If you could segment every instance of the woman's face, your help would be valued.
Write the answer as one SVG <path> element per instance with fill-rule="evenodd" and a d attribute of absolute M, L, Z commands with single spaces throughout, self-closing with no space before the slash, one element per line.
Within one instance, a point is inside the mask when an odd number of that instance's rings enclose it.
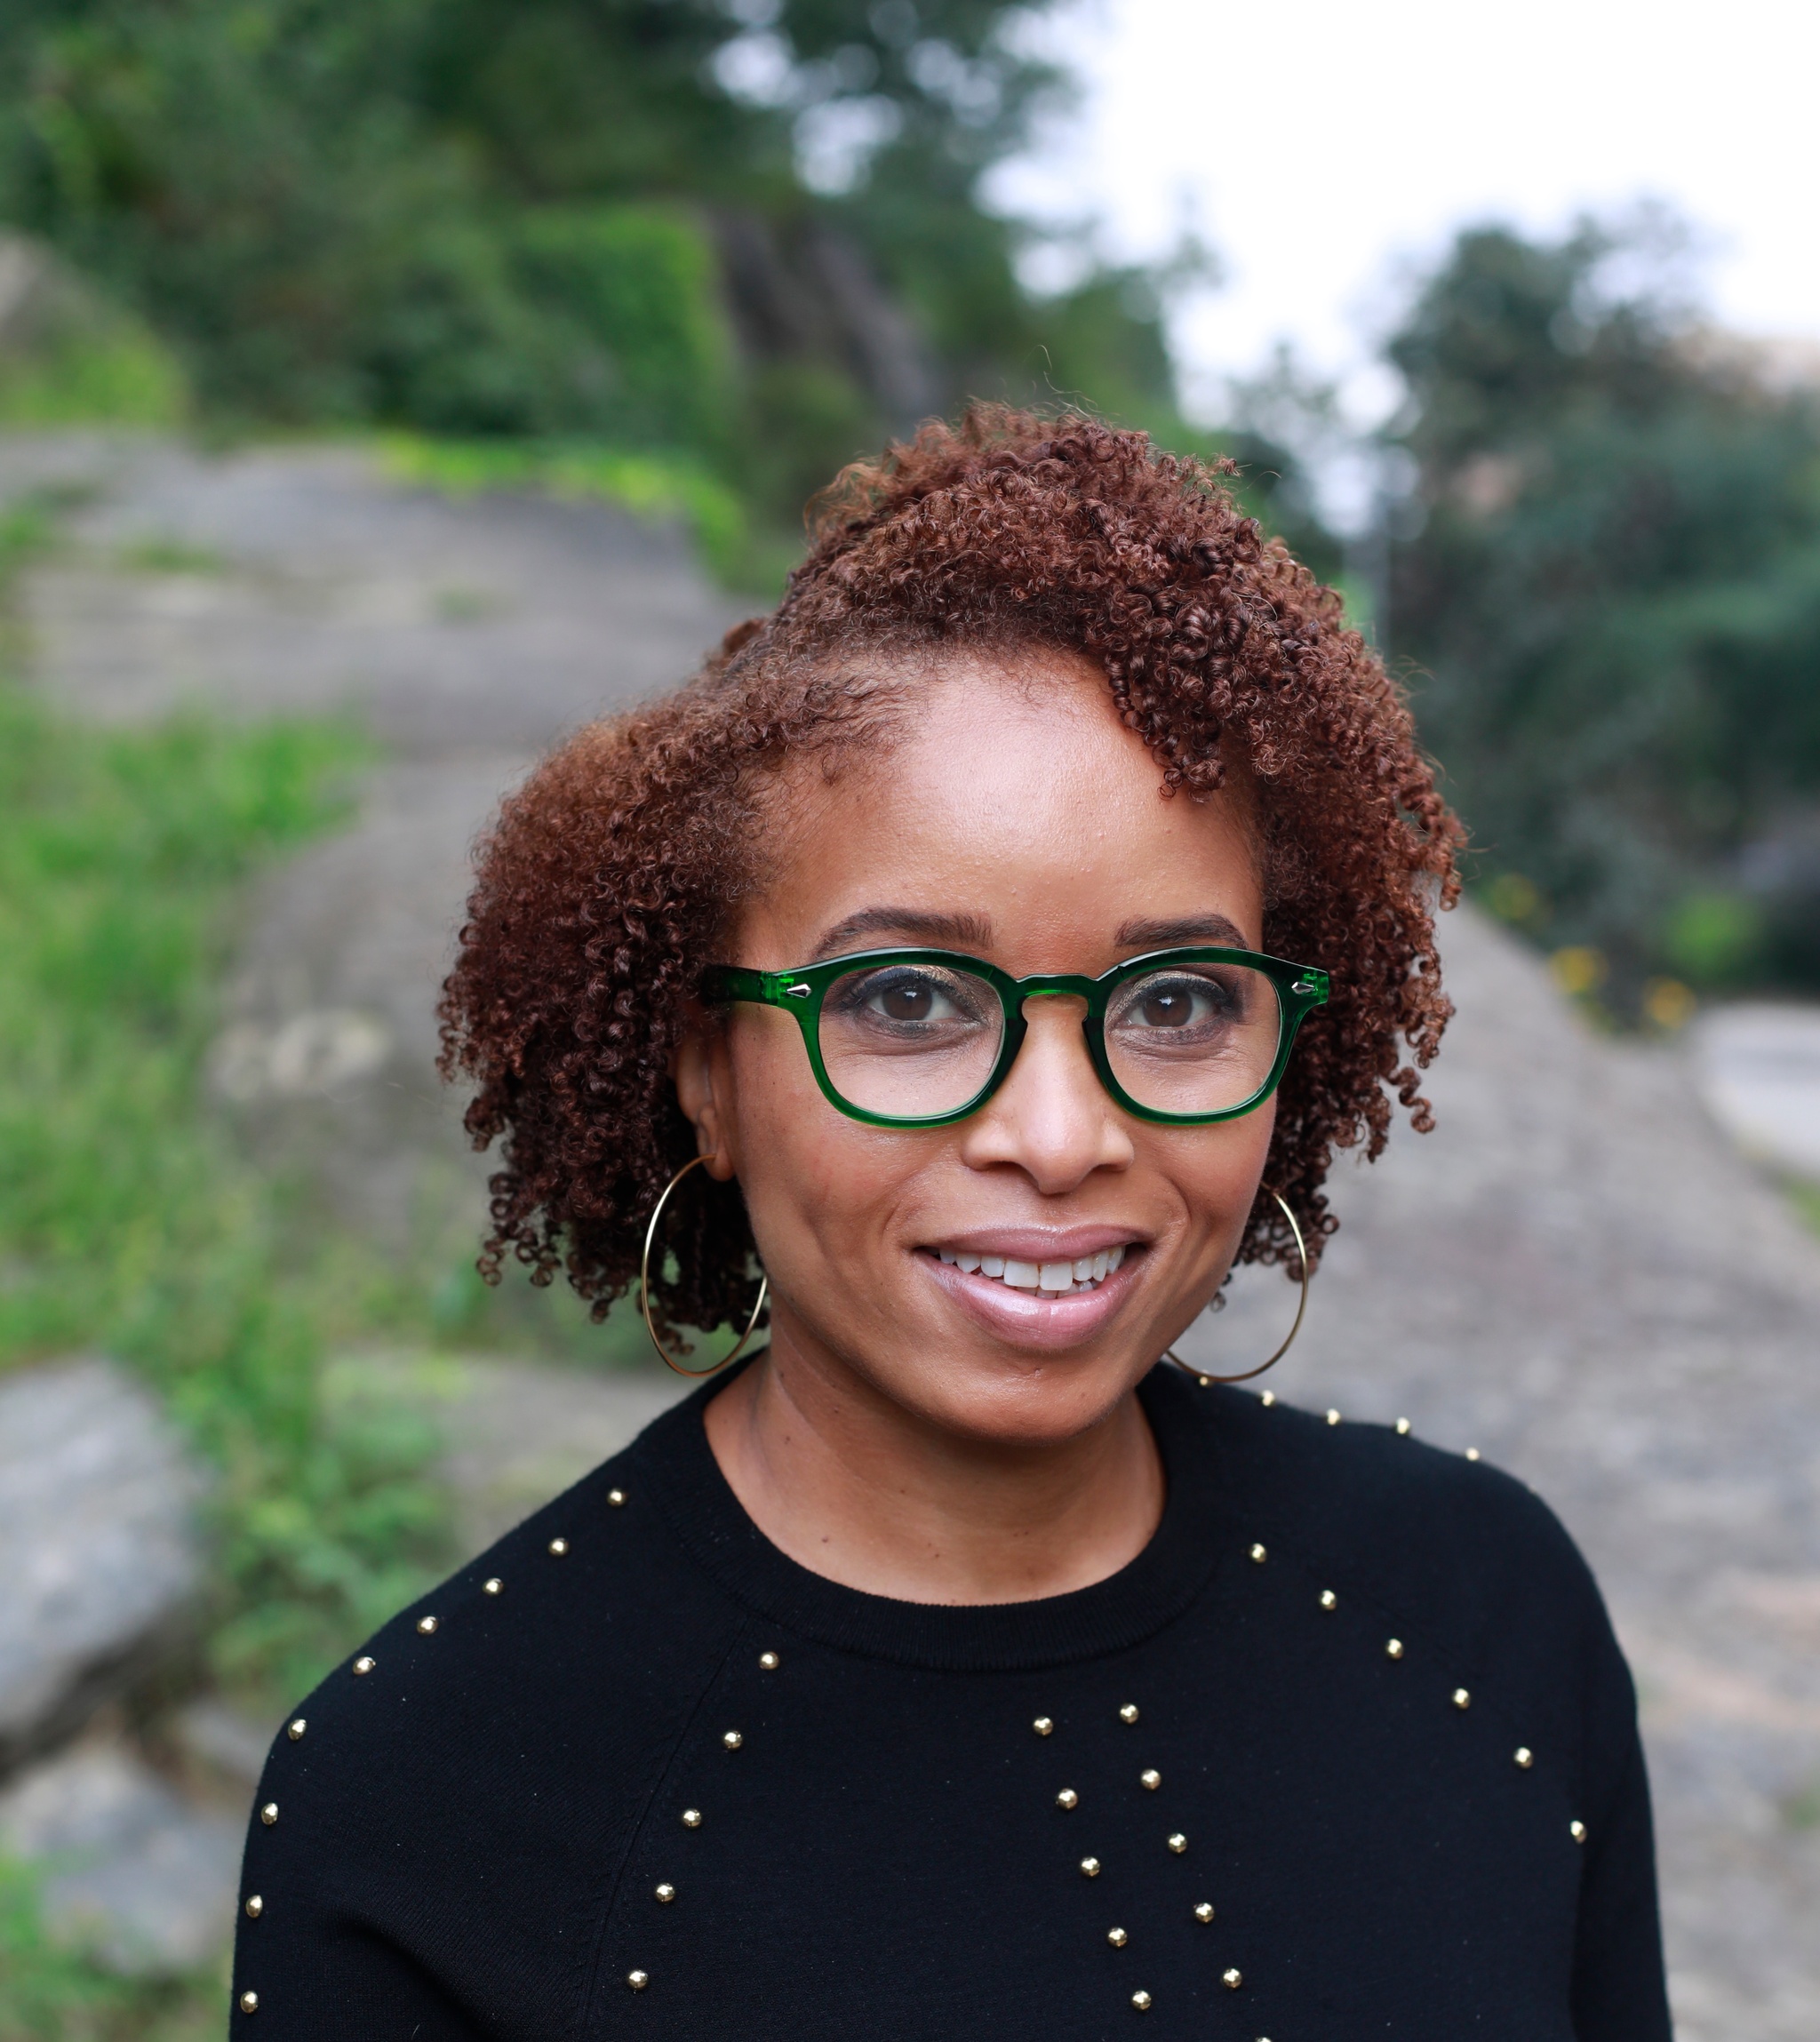
<path fill-rule="evenodd" d="M 822 1097 L 790 1013 L 739 1003 L 724 1026 L 692 1036 L 678 1061 L 679 1092 L 721 1174 L 738 1174 L 770 1289 L 773 1345 L 778 1358 L 859 1382 L 935 1428 L 984 1441 L 1053 1441 L 1104 1418 L 1209 1300 L 1235 1255 L 1266 1159 L 1274 1105 L 1209 1127 L 1164 1127 L 1133 1119 L 1105 1092 L 1087 1056 L 1076 997 L 1030 1001 L 1025 1044 L 1001 1089 L 972 1117 L 942 1128 L 892 1130 L 849 1120 Z M 1026 655 L 1015 662 L 950 666 L 912 688 L 898 736 L 877 754 L 845 763 L 831 784 L 812 763 L 780 789 L 770 873 L 739 919 L 728 961 L 777 970 L 884 946 L 933 946 L 979 955 L 1011 974 L 1100 974 L 1130 955 L 1193 942 L 1262 947 L 1262 898 L 1255 844 L 1242 796 L 1161 799 L 1159 767 L 1117 717 L 1102 674 L 1063 655 Z M 1052 1264 L 1123 1249 L 1122 1263 L 1093 1289 L 1051 1299 L 942 1257 Z"/>

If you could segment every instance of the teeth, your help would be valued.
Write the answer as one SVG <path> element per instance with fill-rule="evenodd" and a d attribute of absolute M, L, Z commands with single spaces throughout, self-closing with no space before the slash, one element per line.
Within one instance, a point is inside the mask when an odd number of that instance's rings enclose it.
<path fill-rule="evenodd" d="M 1046 1297 L 1064 1296 L 1090 1290 L 1122 1264 L 1129 1243 L 1074 1260 L 1038 1263 L 944 1248 L 937 1250 L 941 1261 L 966 1273 L 978 1272 L 1023 1290 L 1034 1291 Z"/>

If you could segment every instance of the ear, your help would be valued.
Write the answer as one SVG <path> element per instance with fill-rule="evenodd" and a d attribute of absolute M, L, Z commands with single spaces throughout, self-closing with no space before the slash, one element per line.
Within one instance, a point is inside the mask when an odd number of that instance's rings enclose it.
<path fill-rule="evenodd" d="M 671 1073 L 682 1110 L 695 1127 L 698 1153 L 706 1158 L 706 1169 L 716 1181 L 728 1182 L 736 1173 L 725 1103 L 731 1099 L 731 1071 L 722 1032 L 706 1024 L 690 1028 L 672 1057 Z"/>

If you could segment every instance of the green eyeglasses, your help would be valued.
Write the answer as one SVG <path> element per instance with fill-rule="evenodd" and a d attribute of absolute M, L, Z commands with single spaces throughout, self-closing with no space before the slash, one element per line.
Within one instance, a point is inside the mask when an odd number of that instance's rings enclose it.
<path fill-rule="evenodd" d="M 1257 1108 L 1278 1087 L 1302 1019 L 1329 995 L 1327 972 L 1239 949 L 1210 946 L 1169 949 L 1128 960 L 1098 978 L 1062 974 L 1015 978 L 974 956 L 928 949 L 882 950 L 836 958 L 794 971 L 770 972 L 730 966 L 709 967 L 702 991 L 710 1002 L 747 1001 L 778 1007 L 795 1016 L 818 1084 L 831 1105 L 853 1120 L 879 1126 L 931 1127 L 959 1121 L 979 1109 L 1005 1081 L 1028 1031 L 1024 1009 L 1030 999 L 1068 994 L 1086 1001 L 1082 1027 L 1089 1056 L 1106 1091 L 1124 1110 L 1146 1121 L 1196 1126 L 1237 1118 Z"/>

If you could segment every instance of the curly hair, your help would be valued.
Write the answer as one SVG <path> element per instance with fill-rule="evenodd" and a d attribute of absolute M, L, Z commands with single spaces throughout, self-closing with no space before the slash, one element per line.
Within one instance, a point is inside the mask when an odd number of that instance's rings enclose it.
<path fill-rule="evenodd" d="M 443 990 L 442 1071 L 475 1083 L 465 1123 L 478 1148 L 505 1137 L 481 1271 L 495 1281 L 509 1253 L 547 1285 L 560 1267 L 598 1316 L 636 1280 L 645 1216 L 696 1145 L 667 1073 L 673 1051 L 693 1018 L 699 971 L 719 957 L 741 898 L 761 882 L 766 798 L 786 764 L 827 746 L 885 744 L 906 691 L 880 682 L 881 653 L 919 663 L 995 648 L 1057 649 L 1084 657 L 1102 672 L 1120 716 L 1155 758 L 1162 795 L 1204 799 L 1239 764 L 1255 788 L 1265 877 L 1266 949 L 1329 970 L 1332 998 L 1305 1025 L 1282 1084 L 1266 1180 L 1302 1215 L 1312 1258 L 1336 1225 L 1321 1188 L 1336 1147 L 1384 1148 L 1396 1095 L 1419 1129 L 1433 1124 L 1417 1087 L 1452 1009 L 1441 990 L 1433 912 L 1457 897 L 1460 826 L 1440 796 L 1401 695 L 1329 590 L 1242 513 L 1227 484 L 1233 465 L 1177 458 L 1092 419 L 976 404 L 956 426 L 934 421 L 876 460 L 850 465 L 811 508 L 810 546 L 775 612 L 737 627 L 690 683 L 651 705 L 581 730 L 509 797 L 482 849 L 458 961 Z M 709 1185 L 667 1215 L 666 1274 L 652 1280 L 652 1313 L 666 1328 L 714 1326 L 751 1309 L 753 1238 L 738 1186 Z M 1288 1226 L 1261 1191 L 1240 1259 L 1293 1260 Z"/>

